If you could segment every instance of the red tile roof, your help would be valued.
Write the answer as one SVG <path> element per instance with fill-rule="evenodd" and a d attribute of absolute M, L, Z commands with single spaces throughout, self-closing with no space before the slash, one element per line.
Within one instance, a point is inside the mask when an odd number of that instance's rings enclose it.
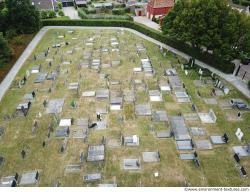
<path fill-rule="evenodd" d="M 150 0 L 150 2 L 148 3 L 151 7 L 155 8 L 168 7 L 173 7 L 174 5 L 174 0 Z"/>

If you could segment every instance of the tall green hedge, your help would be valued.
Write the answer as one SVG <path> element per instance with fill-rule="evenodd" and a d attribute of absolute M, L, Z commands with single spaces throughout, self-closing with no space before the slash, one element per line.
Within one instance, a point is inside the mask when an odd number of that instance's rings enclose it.
<path fill-rule="evenodd" d="M 133 29 L 141 33 L 159 41 L 170 46 L 183 52 L 187 54 L 208 64 L 213 67 L 218 69 L 226 73 L 232 73 L 234 68 L 234 65 L 229 62 L 221 61 L 220 58 L 217 58 L 212 55 L 208 53 L 201 53 L 200 50 L 193 48 L 181 41 L 171 38 L 168 36 L 164 35 L 159 31 L 149 28 L 144 25 L 136 23 L 132 21 L 122 20 L 103 20 L 99 19 L 93 20 L 88 19 L 86 20 L 55 20 L 52 19 L 48 20 L 43 20 L 43 26 L 102 26 L 119 27 L 123 27 Z"/>

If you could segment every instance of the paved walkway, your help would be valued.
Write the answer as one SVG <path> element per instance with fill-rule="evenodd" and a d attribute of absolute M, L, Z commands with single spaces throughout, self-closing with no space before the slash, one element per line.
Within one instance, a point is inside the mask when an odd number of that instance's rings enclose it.
<path fill-rule="evenodd" d="M 67 16 L 71 19 L 81 19 L 78 15 L 78 14 L 77 10 L 73 7 L 63 7 L 63 11 L 65 15 L 66 16 Z"/>
<path fill-rule="evenodd" d="M 31 54 L 33 50 L 48 30 L 57 28 L 58 29 L 62 28 L 71 29 L 73 28 L 78 29 L 97 29 L 95 30 L 102 29 L 121 29 L 129 31 L 151 42 L 163 47 L 176 54 L 181 56 L 188 60 L 191 57 L 186 54 L 175 49 L 156 40 L 141 33 L 135 30 L 126 28 L 116 27 L 97 27 L 65 26 L 46 26 L 48 27 L 43 27 L 31 42 L 17 61 L 0 85 L 0 101 L 10 86 L 15 77 L 19 70 Z M 246 84 L 236 77 L 232 75 L 225 74 L 222 72 L 198 60 L 196 60 L 196 64 L 200 66 L 208 68 L 210 70 L 218 75 L 222 78 L 226 80 L 233 85 L 241 92 L 247 97 L 250 98 L 250 92 Z"/>
<path fill-rule="evenodd" d="M 152 21 L 145 16 L 136 16 L 132 18 L 134 19 L 134 21 L 141 24 L 145 25 L 156 30 L 161 31 L 160 29 L 160 25 Z"/>

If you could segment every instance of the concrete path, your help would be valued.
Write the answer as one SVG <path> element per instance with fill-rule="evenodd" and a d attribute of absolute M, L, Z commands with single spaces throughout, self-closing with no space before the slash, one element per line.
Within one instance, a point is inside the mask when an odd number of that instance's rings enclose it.
<path fill-rule="evenodd" d="M 63 7 L 63 11 L 65 15 L 66 16 L 67 16 L 71 19 L 81 19 L 78 15 L 78 14 L 77 10 L 73 7 Z"/>
<path fill-rule="evenodd" d="M 160 25 L 152 21 L 145 16 L 137 16 L 133 17 L 134 21 L 141 24 L 145 25 L 151 28 L 156 30 L 161 31 L 160 29 Z"/>
<path fill-rule="evenodd" d="M 46 26 L 48 27 L 43 27 L 31 42 L 17 61 L 0 85 L 0 101 L 10 86 L 15 77 L 19 70 L 31 54 L 33 50 L 42 38 L 46 32 L 50 29 L 64 29 L 62 28 L 70 29 L 74 28 L 75 29 L 96 29 L 94 30 L 103 29 L 121 29 L 129 31 L 151 42 L 163 47 L 176 54 L 188 60 L 190 56 L 165 44 L 162 43 L 137 31 L 132 29 L 117 27 L 94 27 L 74 26 Z M 205 67 L 212 71 L 214 73 L 218 75 L 230 83 L 234 86 L 247 97 L 250 98 L 250 92 L 246 84 L 236 77 L 232 75 L 225 74 L 222 72 L 198 60 L 196 60 L 196 64 L 200 66 Z"/>

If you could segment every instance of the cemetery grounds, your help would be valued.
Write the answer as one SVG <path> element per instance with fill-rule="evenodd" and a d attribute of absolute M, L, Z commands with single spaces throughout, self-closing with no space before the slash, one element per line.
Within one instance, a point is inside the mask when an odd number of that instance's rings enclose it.
<path fill-rule="evenodd" d="M 77 29 L 70 33 L 68 29 L 51 29 L 45 35 L 18 73 L 10 88 L 5 95 L 0 104 L 0 127 L 4 128 L 5 132 L 0 139 L 0 155 L 6 159 L 0 170 L 0 177 L 33 170 L 39 170 L 40 178 L 37 186 L 51 186 L 59 180 L 62 186 L 96 186 L 100 183 L 115 183 L 119 186 L 243 186 L 249 185 L 249 178 L 242 178 L 234 160 L 232 147 L 236 145 L 246 145 L 250 140 L 250 112 L 243 112 L 240 120 L 228 120 L 226 114 L 228 113 L 232 115 L 239 112 L 235 109 L 224 110 L 218 103 L 235 98 L 240 98 L 249 103 L 250 101 L 246 98 L 232 86 L 224 82 L 230 90 L 229 94 L 221 96 L 211 96 L 212 84 L 196 87 L 193 80 L 200 80 L 197 70 L 189 70 L 186 76 L 178 61 L 185 63 L 188 62 L 168 52 L 164 56 L 158 46 L 126 30 L 105 29 L 101 30 Z M 214 145 L 212 150 L 196 150 L 200 160 L 201 166 L 197 168 L 194 162 L 180 159 L 179 154 L 184 152 L 177 149 L 174 137 L 164 139 L 160 139 L 155 136 L 157 131 L 170 130 L 171 126 L 169 122 L 165 124 L 153 122 L 150 117 L 136 117 L 135 112 L 135 104 L 144 104 L 149 103 L 152 111 L 159 110 L 166 110 L 169 119 L 180 114 L 194 113 L 191 107 L 193 102 L 196 106 L 198 111 L 207 113 L 212 108 L 218 118 L 215 124 L 204 124 L 199 120 L 185 121 L 187 127 L 203 127 L 206 131 L 206 136 L 192 136 L 193 140 L 208 139 L 210 135 L 222 135 L 227 132 L 229 138 L 229 144 Z M 62 153 L 58 152 L 65 138 L 55 138 L 54 133 L 57 127 L 56 125 L 49 139 L 47 136 L 49 123 L 62 118 L 73 118 L 74 122 L 80 118 L 88 118 L 92 121 L 96 121 L 96 108 L 109 108 L 109 99 L 98 101 L 95 97 L 87 98 L 82 96 L 82 92 L 90 90 L 95 91 L 101 88 L 109 88 L 110 92 L 120 93 L 124 90 L 132 90 L 135 79 L 145 80 L 146 91 L 141 90 L 135 91 L 135 102 L 129 103 L 123 101 L 122 111 L 109 111 L 107 115 L 102 115 L 108 122 L 107 128 L 103 130 L 89 129 L 87 139 L 73 139 L 70 133 L 66 150 Z M 188 93 L 191 97 L 191 103 L 178 103 L 175 96 L 174 92 L 162 92 L 163 101 L 157 102 L 149 101 L 148 90 L 158 90 L 158 80 L 167 78 L 164 74 L 164 69 L 175 67 L 178 74 L 184 83 Z M 30 74 L 25 85 L 19 88 L 17 82 L 21 80 L 28 70 L 37 65 L 41 65 L 41 71 L 50 73 L 60 65 L 60 73 L 55 81 L 46 80 L 41 83 L 33 83 L 37 74 Z M 80 155 L 82 151 L 87 156 L 88 145 L 102 144 L 103 136 L 105 141 L 105 161 L 96 163 L 86 162 L 80 163 Z M 154 77 L 145 77 L 144 72 L 134 73 L 132 68 L 141 66 L 142 54 L 138 54 L 136 44 L 143 44 L 146 49 L 146 53 L 150 59 L 155 73 Z M 120 64 L 98 70 L 79 66 L 83 61 L 83 51 L 94 51 L 90 59 L 101 58 L 101 63 L 109 63 L 115 60 L 120 60 Z M 23 96 L 35 90 L 36 96 L 26 117 L 12 117 L 18 104 L 24 102 Z M 54 115 L 47 114 L 42 101 L 59 98 L 65 98 L 62 112 Z M 127 158 L 140 159 L 140 169 L 133 171 L 123 170 L 122 161 Z M 160 151 L 160 162 L 150 163 L 143 162 L 142 153 L 148 151 Z M 127 136 L 138 135 L 140 140 L 139 146 L 129 147 L 120 144 L 122 135 Z M 102 173 L 102 181 L 87 183 L 83 181 L 83 176 L 91 173 Z M 70 164 L 81 164 L 80 171 L 69 173 L 65 171 L 65 166 Z M 111 38 L 117 38 L 120 54 L 111 51 Z M 235 131 L 239 126 L 245 135 L 241 143 L 235 135 Z M 250 173 L 250 163 L 249 158 L 241 158 L 241 164 Z M 68 90 L 68 83 L 79 82 L 79 90 Z M 204 103 L 204 98 L 215 98 L 218 104 L 212 105 Z M 122 83 L 118 85 L 107 85 L 108 80 L 118 80 Z M 35 134 L 31 132 L 35 119 L 38 123 L 38 128 Z M 86 45 L 87 39 L 94 37 L 93 45 Z M 22 148 L 27 152 L 26 157 L 22 160 L 21 153 Z M 109 49 L 108 53 L 101 52 L 100 47 Z M 51 48 L 56 44 L 62 44 L 60 48 Z M 43 53 L 50 47 L 47 57 Z M 154 177 L 154 172 L 159 172 L 159 177 Z M 53 59 L 51 68 L 49 64 L 49 59 Z M 76 108 L 72 107 L 72 102 L 76 102 Z M 10 115 L 11 119 L 5 119 L 6 115 Z M 46 141 L 46 147 L 42 146 L 43 141 Z M 211 77 L 202 77 L 210 81 Z M 196 94 L 199 89 L 201 97 Z M 62 64 L 69 61 L 71 64 Z M 67 41 L 70 45 L 64 45 Z M 52 88 L 49 94 L 48 88 Z M 103 74 L 108 74 L 105 78 Z"/>

